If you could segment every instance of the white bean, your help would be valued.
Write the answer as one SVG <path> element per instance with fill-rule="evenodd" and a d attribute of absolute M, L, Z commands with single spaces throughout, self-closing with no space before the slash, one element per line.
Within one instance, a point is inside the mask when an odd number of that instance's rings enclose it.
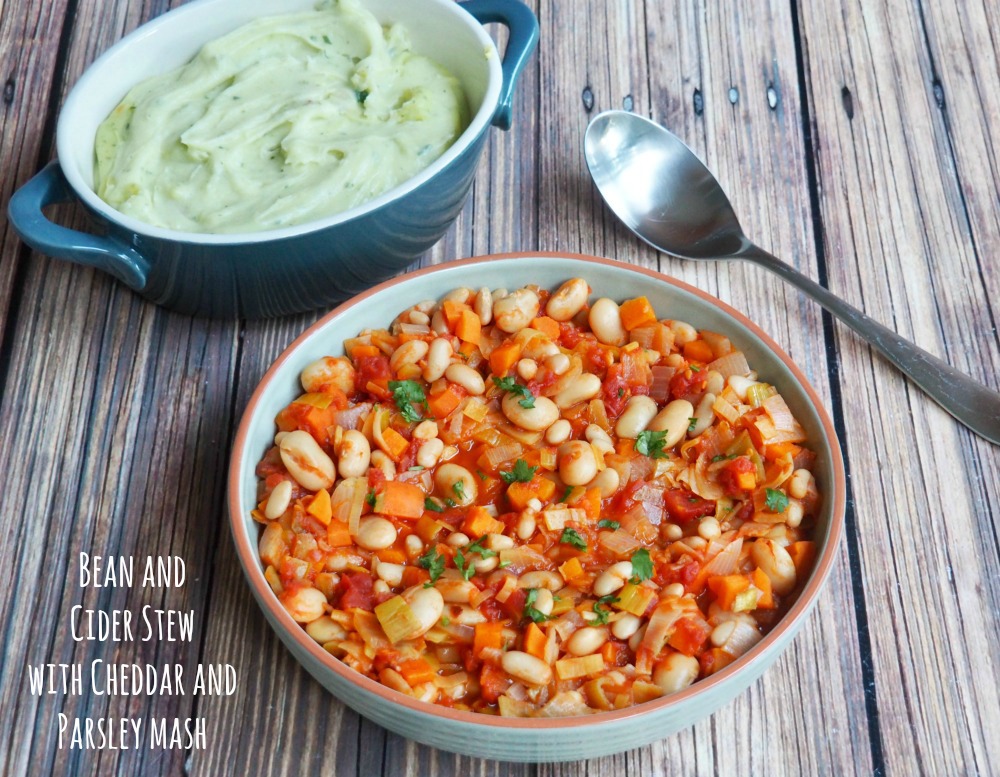
<path fill-rule="evenodd" d="M 759 538 L 752 544 L 750 556 L 753 561 L 767 576 L 771 582 L 773 591 L 780 595 L 785 595 L 791 592 L 795 587 L 797 580 L 795 565 L 786 549 L 773 540 L 764 538 Z"/>
<path fill-rule="evenodd" d="M 446 368 L 445 375 L 447 380 L 464 388 L 469 394 L 478 396 L 485 393 L 485 383 L 483 378 L 479 372 L 466 364 L 458 363 L 453 363 Z"/>
<path fill-rule="evenodd" d="M 788 495 L 796 499 L 804 499 L 810 491 L 814 489 L 815 479 L 811 472 L 803 467 L 793 472 L 788 482 Z"/>
<path fill-rule="evenodd" d="M 413 438 L 426 441 L 436 438 L 440 432 L 436 422 L 428 419 L 421 422 L 415 427 L 412 433 Z"/>
<path fill-rule="evenodd" d="M 297 430 L 291 432 L 283 438 L 279 446 L 281 459 L 289 473 L 302 487 L 314 492 L 330 488 L 334 483 L 336 472 L 333 460 L 320 447 L 313 437 L 307 431 Z"/>
<path fill-rule="evenodd" d="M 344 432 L 340 445 L 338 457 L 338 470 L 341 478 L 360 477 L 366 474 L 370 465 L 371 449 L 368 439 L 361 431 L 350 429 Z"/>
<path fill-rule="evenodd" d="M 354 393 L 354 388 L 356 373 L 354 368 L 346 358 L 326 356 L 311 363 L 303 369 L 300 375 L 300 381 L 305 391 L 312 393 L 321 392 L 328 388 L 336 388 L 349 396 Z"/>
<path fill-rule="evenodd" d="M 791 528 L 797 528 L 802 522 L 804 515 L 804 509 L 802 503 L 796 499 L 790 499 L 784 514 L 786 525 Z"/>
<path fill-rule="evenodd" d="M 599 377 L 593 373 L 585 372 L 575 378 L 564 388 L 553 397 L 555 404 L 561 409 L 566 409 L 583 401 L 589 400 L 598 395 L 602 387 L 602 383 Z"/>
<path fill-rule="evenodd" d="M 456 548 L 463 547 L 471 542 L 470 537 L 464 533 L 459 531 L 450 533 L 446 540 L 446 544 Z"/>
<path fill-rule="evenodd" d="M 707 517 L 700 521 L 698 528 L 698 534 L 703 538 L 707 540 L 711 540 L 719 537 L 721 533 L 721 529 L 718 520 L 713 517 Z"/>
<path fill-rule="evenodd" d="M 404 570 L 404 566 L 400 564 L 385 562 L 379 562 L 376 569 L 376 575 L 388 585 L 394 587 L 400 585 Z"/>
<path fill-rule="evenodd" d="M 440 493 L 447 498 L 452 498 L 458 505 L 465 505 L 474 504 L 478 495 L 478 489 L 475 478 L 469 470 L 457 464 L 446 463 L 439 466 L 434 477 L 435 483 Z"/>
<path fill-rule="evenodd" d="M 306 627 L 305 630 L 308 635 L 318 643 L 323 644 L 336 641 L 340 641 L 346 638 L 347 634 L 346 630 L 338 623 L 325 614 L 309 623 Z"/>
<path fill-rule="evenodd" d="M 603 428 L 596 424 L 588 424 L 584 432 L 586 439 L 599 449 L 604 453 L 610 453 L 615 451 L 615 446 L 609 435 Z"/>
<path fill-rule="evenodd" d="M 623 640 L 629 639 L 638 629 L 642 622 L 642 619 L 630 613 L 624 613 L 621 617 L 612 624 L 611 630 L 613 635 L 617 638 Z"/>
<path fill-rule="evenodd" d="M 428 326 L 430 322 L 430 317 L 424 312 L 414 309 L 408 314 L 409 322 L 413 324 Z"/>
<path fill-rule="evenodd" d="M 549 299 L 546 306 L 546 314 L 551 318 L 557 321 L 568 321 L 583 309 L 590 293 L 590 287 L 583 278 L 574 278 L 563 283 L 559 288 Z"/>
<path fill-rule="evenodd" d="M 725 380 L 721 374 L 715 370 L 709 370 L 705 376 L 705 390 L 710 393 L 717 395 L 725 388 Z"/>
<path fill-rule="evenodd" d="M 572 427 L 569 421 L 565 419 L 559 419 L 549 426 L 545 433 L 545 441 L 551 445 L 558 445 L 567 440 L 572 432 Z"/>
<path fill-rule="evenodd" d="M 598 469 L 597 459 L 590 444 L 583 441 L 577 440 L 564 443 L 558 450 L 559 472 L 561 478 L 566 485 L 571 486 L 586 485 L 596 476 Z"/>
<path fill-rule="evenodd" d="M 519 520 L 516 528 L 516 532 L 519 539 L 525 541 L 531 538 L 535 533 L 537 526 L 537 522 L 533 512 L 529 511 L 525 511 Z"/>
<path fill-rule="evenodd" d="M 517 290 L 493 303 L 493 315 L 495 324 L 502 332 L 513 333 L 528 326 L 532 320 L 538 315 L 540 303 L 537 293 L 529 289 L 523 288 Z"/>
<path fill-rule="evenodd" d="M 390 547 L 395 542 L 397 535 L 396 527 L 388 519 L 376 516 L 369 516 L 360 520 L 356 540 L 359 547 L 369 550 L 378 550 Z"/>
<path fill-rule="evenodd" d="M 714 420 L 714 416 L 713 405 L 716 399 L 716 395 L 710 392 L 706 392 L 695 409 L 693 416 L 689 418 L 689 423 L 687 431 L 689 437 L 693 438 L 703 433 L 711 424 Z M 692 417 L 695 421 L 690 421 Z"/>
<path fill-rule="evenodd" d="M 468 604 L 472 598 L 479 590 L 474 584 L 466 580 L 458 579 L 441 578 L 433 585 L 441 594 L 445 603 L 458 604 Z"/>
<path fill-rule="evenodd" d="M 637 395 L 630 398 L 624 411 L 619 418 L 615 427 L 616 434 L 621 438 L 636 439 L 641 432 L 647 429 L 652 420 L 656 417 L 658 408 L 655 400 L 647 396 Z"/>
<path fill-rule="evenodd" d="M 538 364 L 534 359 L 528 358 L 522 358 L 517 361 L 516 368 L 517 374 L 525 381 L 531 380 L 537 374 L 538 368 Z"/>
<path fill-rule="evenodd" d="M 558 572 L 546 570 L 534 570 L 522 574 L 518 579 L 518 588 L 546 589 L 553 592 L 561 589 L 565 584 L 564 580 Z"/>
<path fill-rule="evenodd" d="M 575 656 L 583 656 L 592 654 L 598 651 L 608 638 L 608 629 L 590 626 L 585 626 L 574 632 L 566 643 L 566 651 Z"/>
<path fill-rule="evenodd" d="M 395 478 L 397 472 L 395 464 L 391 458 L 381 450 L 377 449 L 372 451 L 370 461 L 371 465 L 382 472 L 387 480 L 391 480 Z"/>
<path fill-rule="evenodd" d="M 672 583 L 665 587 L 662 592 L 663 596 L 668 597 L 675 597 L 679 598 L 685 594 L 685 589 L 683 584 L 679 583 Z"/>
<path fill-rule="evenodd" d="M 518 427 L 530 431 L 541 431 L 547 428 L 559 418 L 560 411 L 553 401 L 543 396 L 534 397 L 532 408 L 525 408 L 519 403 L 524 399 L 518 394 L 509 392 L 504 395 L 501 404 L 501 408 L 505 416 Z"/>
<path fill-rule="evenodd" d="M 451 342 L 444 338 L 440 337 L 433 340 L 429 346 L 424 367 L 421 376 L 429 383 L 439 379 L 443 376 L 450 363 L 454 351 Z"/>
<path fill-rule="evenodd" d="M 405 548 L 408 558 L 413 559 L 421 555 L 424 549 L 424 544 L 420 536 L 413 534 L 408 534 L 404 542 Z"/>
<path fill-rule="evenodd" d="M 456 302 L 460 304 L 464 304 L 468 303 L 474 292 L 470 289 L 466 287 L 458 287 L 451 290 L 445 294 L 443 300 Z"/>
<path fill-rule="evenodd" d="M 394 350 L 389 360 L 390 366 L 394 373 L 398 373 L 404 366 L 408 365 L 415 364 L 426 356 L 429 350 L 429 346 L 427 342 L 423 340 L 409 340 Z"/>
<path fill-rule="evenodd" d="M 432 313 L 430 327 L 434 333 L 444 335 L 449 333 L 448 325 L 441 308 L 438 308 Z"/>
<path fill-rule="evenodd" d="M 403 592 L 401 596 L 408 604 L 412 614 L 420 626 L 404 637 L 404 639 L 413 639 L 425 633 L 438 622 L 444 610 L 444 600 L 440 592 L 434 587 L 426 588 L 422 584 L 412 587 Z"/>
<path fill-rule="evenodd" d="M 672 653 L 655 666 L 652 678 L 654 683 L 666 694 L 677 692 L 689 686 L 697 679 L 700 669 L 699 663 L 696 658 L 679 653 Z"/>
<path fill-rule="evenodd" d="M 269 520 L 275 520 L 285 513 L 290 503 L 292 491 L 292 483 L 287 480 L 283 480 L 276 485 L 269 496 L 264 511 L 265 517 Z"/>
<path fill-rule="evenodd" d="M 663 449 L 668 450 L 676 445 L 686 435 L 694 409 L 693 405 L 686 399 L 676 399 L 667 404 L 648 424 L 647 430 L 665 433 Z"/>
<path fill-rule="evenodd" d="M 588 488 L 597 487 L 600 491 L 601 499 L 607 499 L 614 495 L 620 487 L 620 476 L 616 469 L 609 466 L 600 472 L 587 484 Z"/>
<path fill-rule="evenodd" d="M 669 327 L 674 335 L 674 344 L 678 346 L 682 346 L 697 339 L 698 335 L 697 330 L 690 324 L 686 322 L 677 320 L 669 321 Z"/>
<path fill-rule="evenodd" d="M 443 442 L 440 438 L 435 437 L 424 442 L 417 451 L 416 462 L 418 465 L 429 469 L 435 465 L 440 458 L 445 446 Z"/>
<path fill-rule="evenodd" d="M 492 294 L 488 288 L 482 286 L 477 293 L 473 305 L 473 310 L 479 317 L 481 323 L 484 327 L 492 321 L 493 311 L 493 298 Z"/>
<path fill-rule="evenodd" d="M 620 308 L 616 302 L 608 298 L 599 298 L 590 308 L 588 319 L 591 330 L 600 342 L 607 345 L 622 346 L 627 342 L 627 333 L 622 323 Z"/>
<path fill-rule="evenodd" d="M 548 664 L 531 654 L 520 651 L 506 651 L 501 658 L 502 668 L 511 676 L 529 685 L 539 686 L 548 684 L 552 679 L 552 669 Z"/>
<path fill-rule="evenodd" d="M 631 561 L 622 561 L 614 564 L 598 576 L 593 585 L 593 593 L 600 597 L 608 595 L 623 587 L 625 583 L 633 574 L 633 569 Z"/>
<path fill-rule="evenodd" d="M 282 604 L 291 617 L 298 623 L 310 623 L 323 615 L 327 604 L 327 600 L 324 594 L 316 588 L 308 587 L 299 587 L 288 593 L 284 594 L 280 599 Z"/>
<path fill-rule="evenodd" d="M 737 621 L 734 619 L 722 622 L 713 629 L 710 635 L 710 641 L 716 647 L 723 647 L 732 635 L 737 626 Z"/>
<path fill-rule="evenodd" d="M 570 368 L 572 364 L 569 356 L 561 352 L 557 352 L 549 355 L 545 358 L 545 366 L 551 372 L 556 375 L 564 375 Z"/>
<path fill-rule="evenodd" d="M 554 598 L 552 592 L 547 588 L 537 589 L 536 598 L 533 607 L 539 612 L 547 616 L 551 614 L 554 606 Z"/>

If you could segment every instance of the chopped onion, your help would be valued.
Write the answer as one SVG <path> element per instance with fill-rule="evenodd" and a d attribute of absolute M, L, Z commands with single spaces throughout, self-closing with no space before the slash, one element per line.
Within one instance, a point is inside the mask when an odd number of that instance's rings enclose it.
<path fill-rule="evenodd" d="M 537 717 L 561 717 L 591 714 L 596 711 L 586 705 L 583 695 L 578 691 L 562 691 L 554 696 L 547 704 L 538 711 Z"/>
<path fill-rule="evenodd" d="M 750 367 L 743 352 L 739 351 L 733 351 L 709 363 L 706 367 L 707 370 L 714 370 L 719 372 L 725 379 L 733 375 L 745 376 L 750 373 Z"/>
<path fill-rule="evenodd" d="M 542 554 L 528 546 L 519 546 L 513 548 L 501 550 L 499 554 L 500 562 L 505 565 L 505 569 L 516 575 L 526 570 L 548 569 L 552 566 L 550 561 Z"/>
<path fill-rule="evenodd" d="M 649 396 L 661 405 L 670 398 L 670 382 L 677 370 L 674 367 L 663 365 L 653 366 L 651 371 L 652 375 L 652 379 Z"/>
<path fill-rule="evenodd" d="M 628 532 L 621 529 L 616 529 L 618 530 L 599 532 L 598 543 L 600 545 L 613 555 L 622 558 L 629 557 L 634 551 L 640 547 L 640 542 Z"/>
<path fill-rule="evenodd" d="M 804 442 L 807 438 L 804 430 L 794 417 L 781 395 L 776 394 L 762 401 L 762 406 L 774 425 L 775 433 L 767 442 Z"/>
<path fill-rule="evenodd" d="M 429 326 L 424 324 L 400 323 L 399 328 L 400 333 L 412 335 L 423 335 L 428 334 L 432 331 Z"/>
<path fill-rule="evenodd" d="M 501 465 L 520 456 L 524 449 L 520 443 L 514 441 L 510 441 L 488 449 L 485 453 L 485 458 L 489 469 L 498 470 Z"/>
<path fill-rule="evenodd" d="M 760 632 L 744 618 L 734 619 L 735 627 L 723 645 L 718 646 L 731 655 L 738 658 L 747 652 L 763 638 Z"/>
<path fill-rule="evenodd" d="M 739 558 L 743 544 L 743 538 L 739 537 L 727 545 L 724 549 L 712 558 L 702 569 L 702 574 L 706 576 L 711 575 L 727 575 L 732 574 L 737 571 Z"/>
<path fill-rule="evenodd" d="M 367 491 L 367 478 L 346 478 L 337 485 L 331 496 L 331 504 L 334 518 L 348 524 L 349 531 L 352 537 L 356 537 Z"/>

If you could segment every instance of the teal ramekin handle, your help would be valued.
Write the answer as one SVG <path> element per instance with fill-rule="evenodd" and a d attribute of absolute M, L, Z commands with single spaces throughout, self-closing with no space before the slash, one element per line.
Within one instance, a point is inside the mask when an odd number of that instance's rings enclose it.
<path fill-rule="evenodd" d="M 458 4 L 482 24 L 497 22 L 506 26 L 510 32 L 502 61 L 503 80 L 498 105 L 492 121 L 493 125 L 505 130 L 510 129 L 513 93 L 518 77 L 538 43 L 539 27 L 535 14 L 520 0 L 467 0 Z"/>
<path fill-rule="evenodd" d="M 137 250 L 111 237 L 93 235 L 64 227 L 52 222 L 44 215 L 43 210 L 47 206 L 76 199 L 57 161 L 52 161 L 14 193 L 9 202 L 7 218 L 25 243 L 33 249 L 50 256 L 103 270 L 138 292 L 146 286 L 149 263 Z"/>

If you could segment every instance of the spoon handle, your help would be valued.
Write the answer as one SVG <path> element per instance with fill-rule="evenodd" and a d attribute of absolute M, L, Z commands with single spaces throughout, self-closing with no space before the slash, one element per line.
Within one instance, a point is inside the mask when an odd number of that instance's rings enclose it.
<path fill-rule="evenodd" d="M 867 316 L 797 270 L 756 246 L 742 250 L 735 258 L 746 259 L 775 273 L 802 291 L 857 332 L 923 390 L 945 410 L 975 433 L 995 444 L 1000 444 L 1000 393 L 986 387 Z"/>

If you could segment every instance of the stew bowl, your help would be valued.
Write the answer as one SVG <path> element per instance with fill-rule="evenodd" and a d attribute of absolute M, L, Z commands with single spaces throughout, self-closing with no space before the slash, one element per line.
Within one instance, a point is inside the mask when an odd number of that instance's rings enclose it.
<path fill-rule="evenodd" d="M 296 658 L 319 682 L 350 707 L 396 733 L 435 747 L 479 757 L 517 761 L 561 761 L 595 757 L 645 745 L 689 726 L 737 697 L 777 659 L 804 623 L 832 569 L 844 525 L 845 477 L 840 449 L 832 423 L 801 371 L 761 329 L 731 307 L 688 285 L 652 271 L 597 258 L 560 254 L 511 254 L 456 262 L 412 273 L 376 287 L 333 310 L 294 341 L 264 375 L 243 413 L 231 458 L 227 490 L 230 525 L 240 561 L 254 595 L 271 626 Z M 631 707 L 584 716 L 559 718 L 515 718 L 486 715 L 424 703 L 366 678 L 329 654 L 293 620 L 267 584 L 257 550 L 261 527 L 250 517 L 258 496 L 255 466 L 274 441 L 276 414 L 302 392 L 298 376 L 304 367 L 324 355 L 341 355 L 343 340 L 367 328 L 386 328 L 397 313 L 425 299 L 437 299 L 456 287 L 517 288 L 529 283 L 553 290 L 572 277 L 583 277 L 601 295 L 620 300 L 644 294 L 660 316 L 685 320 L 697 328 L 723 333 L 739 346 L 763 380 L 775 385 L 804 429 L 817 458 L 813 470 L 823 499 L 815 528 L 816 562 L 790 609 L 764 638 L 734 663 L 680 691 Z"/>

